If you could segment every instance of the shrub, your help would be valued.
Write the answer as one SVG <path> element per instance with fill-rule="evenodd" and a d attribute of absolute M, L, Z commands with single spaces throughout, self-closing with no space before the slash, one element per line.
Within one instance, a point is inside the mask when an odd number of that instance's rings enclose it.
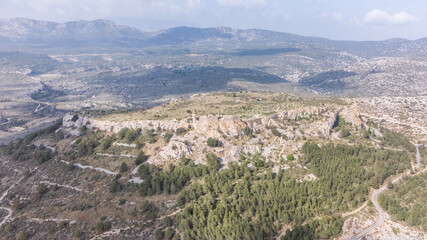
<path fill-rule="evenodd" d="M 274 125 L 273 127 L 272 125 L 271 130 L 272 134 L 276 136 L 281 136 L 281 134 Z"/>
<path fill-rule="evenodd" d="M 128 171 L 129 167 L 128 166 L 125 162 L 122 162 L 120 166 L 120 167 L 119 171 L 123 173 L 124 172 Z"/>
<path fill-rule="evenodd" d="M 59 222 L 58 225 L 59 229 L 64 229 L 67 225 L 67 223 L 63 221 Z"/>
<path fill-rule="evenodd" d="M 166 216 L 163 220 L 163 224 L 165 227 L 169 227 L 172 226 L 172 219 L 168 216 Z"/>
<path fill-rule="evenodd" d="M 169 228 L 165 230 L 164 237 L 166 239 L 173 239 L 174 233 L 172 229 L 170 228 Z"/>
<path fill-rule="evenodd" d="M 119 183 L 118 184 L 118 180 L 114 179 L 111 185 L 110 186 L 109 190 L 112 194 L 113 193 L 117 192 L 121 190 L 121 187 Z"/>
<path fill-rule="evenodd" d="M 126 134 L 127 133 L 129 129 L 128 128 L 125 128 L 121 129 L 118 133 L 118 138 L 121 140 L 125 138 Z"/>
<path fill-rule="evenodd" d="M 102 150 L 106 150 L 111 147 L 112 143 L 114 142 L 114 138 L 110 136 L 107 136 L 103 138 L 101 142 L 101 146 L 100 144 Z"/>
<path fill-rule="evenodd" d="M 290 155 L 287 155 L 286 159 L 289 161 L 293 161 L 294 160 L 294 156 L 292 154 L 288 154 Z"/>
<path fill-rule="evenodd" d="M 212 168 L 218 170 L 221 168 L 221 162 L 220 164 L 219 159 L 216 155 L 212 153 L 208 153 L 206 156 L 206 161 L 209 168 Z"/>
<path fill-rule="evenodd" d="M 143 142 L 149 142 L 151 144 L 156 142 L 157 140 L 156 136 L 154 132 L 154 130 L 150 129 L 144 129 L 144 130 L 141 135 L 140 137 L 140 141 Z"/>
<path fill-rule="evenodd" d="M 156 239 L 163 239 L 164 235 L 164 233 L 162 229 L 158 229 L 155 231 L 155 235 Z"/>
<path fill-rule="evenodd" d="M 207 145 L 211 147 L 220 147 L 222 146 L 222 142 L 220 140 L 212 138 L 209 138 L 207 141 Z"/>
<path fill-rule="evenodd" d="M 251 135 L 252 133 L 252 129 L 248 127 L 245 127 L 243 131 L 245 135 Z"/>
<path fill-rule="evenodd" d="M 111 223 L 108 221 L 101 221 L 97 223 L 94 228 L 97 233 L 99 234 L 108 230 L 111 228 Z"/>
<path fill-rule="evenodd" d="M 87 130 L 87 126 L 85 125 L 83 125 L 80 129 L 80 135 L 84 135 L 85 134 Z"/>
<path fill-rule="evenodd" d="M 142 152 L 139 152 L 135 160 L 135 165 L 139 165 L 139 164 L 143 163 L 148 160 L 148 156 L 145 155 L 144 152 L 140 151 Z"/>
<path fill-rule="evenodd" d="M 169 132 L 166 132 L 164 135 L 164 139 L 167 144 L 171 139 L 173 137 L 173 133 Z"/>
<path fill-rule="evenodd" d="M 73 238 L 80 239 L 82 236 L 82 234 L 80 230 L 75 230 L 73 236 L 75 237 Z"/>
<path fill-rule="evenodd" d="M 179 135 L 184 134 L 188 131 L 184 128 L 179 128 L 177 129 L 176 130 L 176 134 Z"/>
<path fill-rule="evenodd" d="M 342 130 L 340 132 L 341 138 L 345 138 L 349 136 L 350 136 L 350 131 L 346 128 L 342 128 Z"/>
<path fill-rule="evenodd" d="M 141 130 L 140 129 L 134 130 L 129 129 L 125 134 L 125 137 L 124 137 L 127 142 L 130 143 L 134 142 L 136 138 L 137 138 L 140 133 Z"/>

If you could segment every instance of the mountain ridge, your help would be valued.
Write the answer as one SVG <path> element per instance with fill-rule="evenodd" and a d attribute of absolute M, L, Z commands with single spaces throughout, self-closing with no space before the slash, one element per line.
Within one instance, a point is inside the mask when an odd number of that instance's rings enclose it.
<path fill-rule="evenodd" d="M 162 30 L 149 32 L 119 24 L 107 19 L 99 19 L 91 21 L 82 20 L 60 23 L 22 18 L 0 19 L 0 44 L 3 49 L 15 49 L 19 46 L 28 48 L 35 47 L 48 49 L 53 48 L 113 47 L 136 48 L 141 48 L 161 46 L 172 46 L 208 49 L 219 46 L 227 50 L 239 48 L 245 49 L 294 47 L 301 45 L 308 47 L 314 44 L 322 48 L 330 48 L 349 51 L 363 57 L 394 56 L 427 56 L 427 37 L 415 40 L 410 40 L 401 38 L 389 39 L 381 41 L 359 41 L 337 40 L 311 36 L 302 36 L 294 34 L 260 29 L 240 29 L 225 27 L 218 27 L 202 28 L 181 26 Z"/>

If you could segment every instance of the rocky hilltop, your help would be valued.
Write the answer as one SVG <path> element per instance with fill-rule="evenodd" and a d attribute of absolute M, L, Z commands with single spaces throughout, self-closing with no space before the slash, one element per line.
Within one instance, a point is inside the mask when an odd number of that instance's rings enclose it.
<path fill-rule="evenodd" d="M 1 202 L 0 213 L 0 238 L 69 239 L 204 239 L 194 230 L 215 229 L 208 239 L 227 238 L 221 229 L 235 228 L 236 239 L 246 239 L 245 234 L 262 234 L 254 239 L 293 239 L 295 233 L 314 234 L 310 239 L 348 238 L 358 234 L 373 223 L 372 218 L 365 218 L 363 214 L 376 212 L 368 203 L 371 190 L 387 184 L 387 179 L 409 172 L 425 169 L 425 162 L 418 157 L 427 151 L 421 146 L 416 147 L 403 135 L 383 128 L 360 112 L 364 102 L 347 103 L 337 99 L 304 99 L 284 94 L 235 92 L 196 95 L 147 109 L 128 111 L 101 111 L 71 112 L 52 126 L 30 134 L 23 139 L 0 147 Z M 309 222 L 315 229 L 304 232 L 299 223 Z M 259 216 L 270 216 L 261 219 L 268 222 L 259 224 Z M 257 233 L 260 226 L 267 230 Z M 198 224 L 207 225 L 194 228 Z"/>
<path fill-rule="evenodd" d="M 164 165 L 171 162 L 176 163 L 180 156 L 193 157 L 198 162 L 203 162 L 204 156 L 207 149 L 206 143 L 209 138 L 217 139 L 222 142 L 222 146 L 216 150 L 219 156 L 226 161 L 237 161 L 240 153 L 249 154 L 262 153 L 266 155 L 270 154 L 276 140 L 281 144 L 287 141 L 300 141 L 307 138 L 329 139 L 333 128 L 338 124 L 339 118 L 343 118 L 349 124 L 360 130 L 366 126 L 355 105 L 335 108 L 321 107 L 306 107 L 289 110 L 269 115 L 243 119 L 238 115 L 205 115 L 199 116 L 193 113 L 191 117 L 178 120 L 174 119 L 168 120 L 141 120 L 137 119 L 122 121 L 116 121 L 102 120 L 94 116 L 78 113 L 67 113 L 63 119 L 63 127 L 69 134 L 78 135 L 78 130 L 84 126 L 88 128 L 108 133 L 117 134 L 128 129 L 137 130 L 151 130 L 159 132 L 163 135 L 167 132 L 174 132 L 185 131 L 185 135 L 176 135 L 162 147 L 158 147 L 149 161 L 158 165 Z M 239 141 L 239 139 L 251 133 L 258 133 L 259 137 L 254 137 L 247 141 Z M 265 138 L 274 138 L 274 142 L 266 148 L 265 144 L 269 145 Z M 293 149 L 297 150 L 301 145 L 293 144 Z M 273 127 L 277 132 L 270 132 Z"/>

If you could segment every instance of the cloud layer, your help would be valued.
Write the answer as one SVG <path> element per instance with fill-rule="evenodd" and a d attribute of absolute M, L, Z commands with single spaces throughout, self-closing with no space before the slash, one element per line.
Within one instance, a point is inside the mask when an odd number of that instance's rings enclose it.
<path fill-rule="evenodd" d="M 369 24 L 378 25 L 402 24 L 404 24 L 417 21 L 418 19 L 410 15 L 404 11 L 398 13 L 392 14 L 390 14 L 382 10 L 376 9 L 375 9 L 371 11 L 364 17 L 364 22 Z"/>
<path fill-rule="evenodd" d="M 265 0 L 218 0 L 218 3 L 223 6 L 230 7 L 252 7 L 266 4 Z"/>
<path fill-rule="evenodd" d="M 415 39 L 427 36 L 426 24 L 427 0 L 404 1 L 400 0 L 363 0 L 353 1 L 331 0 L 180 0 L 0 0 L 0 18 L 26 17 L 36 19 L 63 22 L 81 19 L 90 20 L 104 18 L 113 20 L 124 25 L 129 25 L 146 30 L 158 30 L 181 25 L 205 27 L 227 26 L 237 28 L 259 28 L 293 33 L 303 35 L 312 35 L 336 39 L 360 39 L 379 40 L 388 38 L 401 37 Z"/>

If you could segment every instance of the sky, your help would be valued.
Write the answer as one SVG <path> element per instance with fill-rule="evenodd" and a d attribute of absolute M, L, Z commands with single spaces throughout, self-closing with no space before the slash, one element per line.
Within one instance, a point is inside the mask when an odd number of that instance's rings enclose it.
<path fill-rule="evenodd" d="M 383 40 L 393 38 L 400 38 L 415 39 L 427 37 L 427 0 L 0 0 L 0 18 L 11 18 L 20 17 L 59 22 L 81 20 L 110 19 L 120 24 L 127 25 L 148 31 L 157 30 L 178 26 L 213 27 L 223 26 L 244 29 L 265 29 L 302 35 L 324 37 L 336 40 Z"/>

